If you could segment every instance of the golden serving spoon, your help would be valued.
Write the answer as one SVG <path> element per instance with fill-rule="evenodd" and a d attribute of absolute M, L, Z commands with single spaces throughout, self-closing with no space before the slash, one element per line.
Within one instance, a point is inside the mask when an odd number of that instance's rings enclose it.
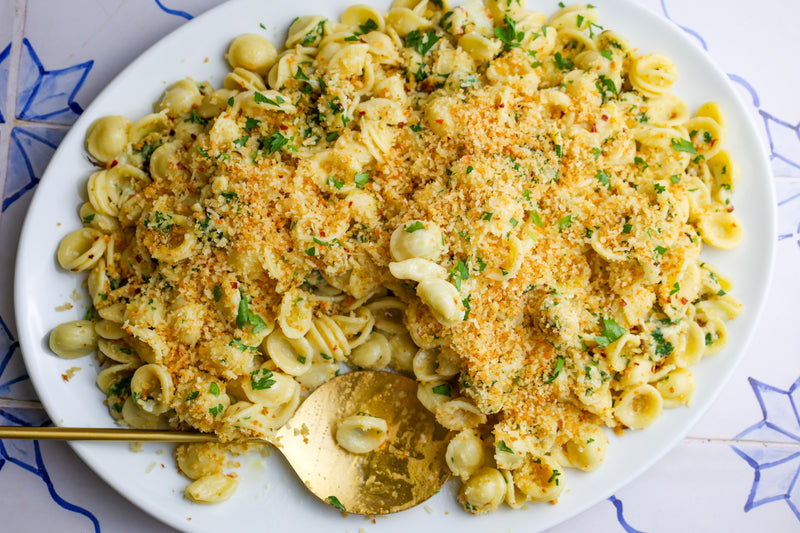
<path fill-rule="evenodd" d="M 438 491 L 450 474 L 444 460 L 448 432 L 437 423 L 434 417 L 417 399 L 415 380 L 394 373 L 379 371 L 360 371 L 344 374 L 325 383 L 304 400 L 293 416 L 268 442 L 280 450 L 308 489 L 325 502 L 349 513 L 372 515 L 393 513 L 418 505 Z M 0 438 L 162 442 L 200 442 L 217 440 L 214 435 L 189 432 L 100 428 L 30 427 L 0 426 Z M 387 441 L 378 449 L 365 454 L 352 454 L 337 444 L 334 434 L 337 423 L 344 418 L 359 412 L 365 412 L 386 420 L 388 427 Z"/>

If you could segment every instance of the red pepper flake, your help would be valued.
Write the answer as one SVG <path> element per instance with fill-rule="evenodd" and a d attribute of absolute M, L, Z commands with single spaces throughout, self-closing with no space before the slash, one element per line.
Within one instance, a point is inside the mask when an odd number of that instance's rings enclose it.
<path fill-rule="evenodd" d="M 237 289 L 238 287 L 238 282 L 236 281 L 232 282 L 231 283 L 231 288 L 233 289 Z"/>
<path fill-rule="evenodd" d="M 593 133 L 597 131 L 596 124 L 593 123 L 591 128 L 591 132 L 593 132 Z"/>
<path fill-rule="evenodd" d="M 606 114 L 602 114 L 604 115 L 601 115 L 601 119 L 604 121 L 608 121 L 609 119 L 609 118 Z"/>
<path fill-rule="evenodd" d="M 119 164 L 119 163 L 116 159 L 112 161 L 109 167 L 109 168 L 113 168 Z"/>

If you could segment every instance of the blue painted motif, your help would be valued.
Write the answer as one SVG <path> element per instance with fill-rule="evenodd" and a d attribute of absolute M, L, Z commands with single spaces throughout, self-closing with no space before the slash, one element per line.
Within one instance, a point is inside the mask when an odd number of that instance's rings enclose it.
<path fill-rule="evenodd" d="M 608 500 L 613 504 L 616 510 L 616 516 L 619 523 L 624 530 L 628 533 L 644 533 L 640 530 L 636 529 L 629 525 L 624 517 L 623 512 L 623 504 L 617 497 L 612 495 Z"/>
<path fill-rule="evenodd" d="M 161 0 L 155 0 L 156 5 L 162 10 L 167 13 L 173 15 L 179 16 L 184 18 L 188 20 L 192 20 L 193 16 L 186 12 L 174 9 L 167 8 Z"/>
<path fill-rule="evenodd" d="M 12 130 L 9 157 L 9 165 L 2 205 L 2 211 L 6 210 L 9 206 L 35 187 L 43 173 L 56 148 L 67 132 L 59 129 L 39 127 L 17 127 Z"/>
<path fill-rule="evenodd" d="M 708 51 L 708 48 L 707 44 L 700 34 L 694 30 L 685 26 L 678 24 L 668 13 L 665 0 L 660 0 L 661 5 L 664 16 L 675 24 L 681 29 L 688 34 L 697 39 L 700 44 L 704 50 Z"/>
<path fill-rule="evenodd" d="M 5 122 L 5 98 L 8 92 L 9 62 L 11 48 L 11 43 L 9 43 L 5 49 L 0 53 L 0 123 Z"/>
<path fill-rule="evenodd" d="M 792 182 L 776 181 L 776 192 L 778 199 L 778 242 L 797 237 L 797 244 L 800 245 L 800 222 L 795 215 L 798 209 L 797 203 L 800 198 L 800 184 Z M 789 210 L 788 212 L 784 213 L 785 210 Z"/>
<path fill-rule="evenodd" d="M 75 98 L 93 65 L 92 60 L 59 70 L 49 71 L 44 68 L 29 40 L 25 37 L 24 41 L 19 73 L 20 77 L 17 96 L 17 118 L 23 120 L 72 124 L 83 111 Z"/>
<path fill-rule="evenodd" d="M 785 501 L 800 522 L 800 450 L 795 446 L 771 446 L 738 444 L 731 446 L 733 450 L 749 464 L 755 471 L 754 481 L 744 509 L 748 511 L 758 506 L 777 501 Z M 735 437 L 735 439 L 757 440 L 778 443 L 800 444 L 800 378 L 786 391 L 777 388 L 749 377 L 749 380 L 762 411 L 764 418 Z"/>
<path fill-rule="evenodd" d="M 58 506 L 67 511 L 77 513 L 86 517 L 91 521 L 95 532 L 100 533 L 99 521 L 91 512 L 66 500 L 57 492 L 46 468 L 38 441 L 10 440 L 0 440 L 0 471 L 8 464 L 13 464 L 41 479 L 47 488 L 52 499 Z M 44 412 L 39 410 L 23 409 L 0 409 L 0 423 L 5 424 L 36 426 L 45 426 L 51 424 Z"/>
<path fill-rule="evenodd" d="M 773 163 L 773 168 L 776 173 L 780 174 L 791 170 L 795 171 L 800 169 L 800 124 L 791 124 L 759 108 L 759 113 L 764 121 L 769 142 L 770 158 Z"/>
<path fill-rule="evenodd" d="M 19 349 L 19 343 L 13 336 L 10 330 L 0 315 L 0 397 L 11 397 L 16 398 L 12 390 L 19 384 L 23 382 L 29 382 L 29 377 L 24 370 L 10 365 L 12 359 Z"/>

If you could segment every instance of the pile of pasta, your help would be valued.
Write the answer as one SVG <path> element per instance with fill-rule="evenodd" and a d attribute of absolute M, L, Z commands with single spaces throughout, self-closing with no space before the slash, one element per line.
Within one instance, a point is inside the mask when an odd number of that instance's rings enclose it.
<path fill-rule="evenodd" d="M 272 433 L 292 415 L 304 395 L 346 368 L 391 368 L 417 377 L 419 399 L 453 435 L 445 461 L 463 482 L 458 500 L 472 514 L 493 511 L 504 501 L 515 509 L 530 501 L 555 502 L 565 485 L 566 469 L 593 470 L 602 463 L 609 441 L 603 429 L 643 429 L 656 421 L 663 409 L 690 404 L 695 385 L 690 367 L 727 344 L 726 324 L 742 307 L 729 293 L 731 281 L 699 257 L 704 243 L 724 250 L 737 246 L 743 233 L 730 201 L 741 170 L 725 149 L 726 118 L 714 102 L 694 111 L 670 91 L 678 73 L 667 56 L 637 53 L 623 37 L 603 28 L 592 5 L 566 6 L 551 16 L 526 9 L 522 0 L 471 0 L 452 8 L 446 0 L 396 0 L 386 15 L 366 5 L 351 6 L 337 22 L 318 15 L 296 18 L 280 51 L 257 32 L 232 41 L 225 57 L 232 68 L 221 88 L 187 78 L 169 86 L 151 114 L 132 122 L 121 115 L 101 118 L 88 129 L 86 147 L 100 167 L 88 180 L 88 200 L 79 210 L 84 226 L 65 237 L 57 253 L 60 264 L 71 271 L 89 270 L 88 287 L 93 303 L 86 320 L 58 326 L 50 337 L 54 352 L 71 358 L 97 350 L 104 366 L 97 379 L 114 418 L 135 427 L 193 428 L 232 441 Z M 233 492 L 236 476 L 224 473 L 218 447 L 191 444 L 178 449 L 180 469 L 194 480 L 186 495 L 199 502 L 221 501 Z"/>

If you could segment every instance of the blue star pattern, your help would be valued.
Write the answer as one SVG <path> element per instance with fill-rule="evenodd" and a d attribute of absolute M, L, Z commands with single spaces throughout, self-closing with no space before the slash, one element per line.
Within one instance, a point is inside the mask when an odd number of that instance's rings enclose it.
<path fill-rule="evenodd" d="M 785 501 L 800 522 L 800 453 L 797 446 L 772 446 L 737 444 L 731 448 L 755 470 L 754 482 L 744 508 L 746 512 L 758 506 L 777 501 Z M 749 377 L 750 383 L 761 408 L 764 418 L 735 437 L 736 440 L 754 440 L 778 443 L 800 444 L 800 377 L 786 392 L 777 388 Z"/>
<path fill-rule="evenodd" d="M 9 60 L 11 48 L 10 42 L 0 54 L 0 124 L 5 122 L 4 114 L 5 108 L 5 96 L 7 93 L 8 88 L 9 66 Z"/>
<path fill-rule="evenodd" d="M 613 495 L 607 499 L 612 503 L 616 510 L 616 516 L 618 521 L 620 525 L 626 533 L 644 533 L 637 529 L 636 529 L 629 525 L 623 514 L 623 502 Z"/>
<path fill-rule="evenodd" d="M 39 180 L 55 150 L 66 133 L 64 130 L 40 127 L 17 127 L 12 130 L 8 172 L 2 204 L 2 211 L 4 211 L 13 203 L 35 187 Z"/>
<path fill-rule="evenodd" d="M 0 317 L 0 398 L 12 398 L 22 400 L 36 400 L 35 394 L 31 386 L 29 377 L 19 356 L 19 343 L 13 336 L 5 321 Z"/>
<path fill-rule="evenodd" d="M 82 108 L 75 100 L 76 95 L 82 86 L 93 65 L 92 60 L 59 70 L 49 71 L 45 69 L 27 38 L 23 42 L 23 48 L 19 71 L 19 83 L 17 97 L 17 118 L 23 120 L 71 124 L 82 112 Z"/>
<path fill-rule="evenodd" d="M 14 465 L 40 478 L 45 485 L 52 499 L 58 506 L 67 511 L 80 514 L 88 518 L 91 522 L 95 532 L 100 532 L 99 520 L 88 510 L 69 502 L 59 495 L 47 471 L 38 441 L 16 440 L 0 440 L 0 473 L 7 465 Z M 0 408 L 0 422 L 4 425 L 12 425 L 41 426 L 50 425 L 50 421 L 43 411 L 28 409 L 10 409 Z"/>
<path fill-rule="evenodd" d="M 797 217 L 791 216 L 792 213 L 800 213 L 800 209 L 796 206 L 800 205 L 800 185 L 791 183 L 787 184 L 776 183 L 776 191 L 778 199 L 778 219 L 779 223 L 778 232 L 778 242 L 788 239 L 796 238 L 796 242 L 800 247 L 800 221 L 796 220 Z"/>
<path fill-rule="evenodd" d="M 193 16 L 186 12 L 174 9 L 171 9 L 165 6 L 161 0 L 155 0 L 156 5 L 162 10 L 166 13 L 182 17 L 188 20 L 192 20 Z"/>
<path fill-rule="evenodd" d="M 762 117 L 764 121 L 769 141 L 770 157 L 773 162 L 773 168 L 776 173 L 787 173 L 787 171 L 800 169 L 800 123 L 796 124 L 791 124 L 760 109 L 759 113 Z"/>

